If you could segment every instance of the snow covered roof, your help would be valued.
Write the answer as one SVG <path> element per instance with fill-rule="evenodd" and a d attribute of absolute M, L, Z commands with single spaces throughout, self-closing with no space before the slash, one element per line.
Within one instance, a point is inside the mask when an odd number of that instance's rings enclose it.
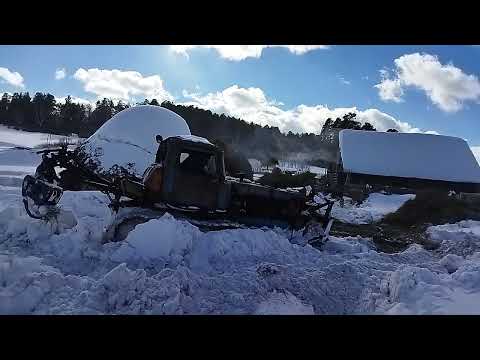
<path fill-rule="evenodd" d="M 131 168 L 134 173 L 141 176 L 149 164 L 153 162 L 158 146 L 155 136 L 160 134 L 163 138 L 179 135 L 190 135 L 189 127 L 185 120 L 174 112 L 162 107 L 149 105 L 130 107 L 118 113 L 104 124 L 90 137 L 82 145 L 83 150 L 98 161 L 104 171 L 108 171 L 115 165 L 121 166 L 127 169 Z"/>
<path fill-rule="evenodd" d="M 339 144 L 344 170 L 354 173 L 397 177 L 401 177 L 448 181 L 453 182 L 480 183 L 480 168 L 466 141 L 455 137 L 427 134 L 411 133 L 394 133 L 356 130 L 341 130 L 339 134 Z"/>
<path fill-rule="evenodd" d="M 171 137 L 175 137 L 183 140 L 200 143 L 211 145 L 213 146 L 213 144 L 206 139 L 205 138 L 193 135 L 179 135 L 175 136 L 168 136 Z"/>

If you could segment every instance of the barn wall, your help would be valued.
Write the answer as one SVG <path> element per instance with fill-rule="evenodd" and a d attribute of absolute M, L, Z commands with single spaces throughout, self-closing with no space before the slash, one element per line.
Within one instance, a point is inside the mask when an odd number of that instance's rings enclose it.
<path fill-rule="evenodd" d="M 420 190 L 424 190 L 428 189 L 446 191 L 453 190 L 457 192 L 476 193 L 480 193 L 480 184 L 452 182 L 436 180 L 432 180 L 413 178 L 392 177 L 384 176 L 350 173 L 348 178 L 348 183 L 357 185 L 368 184 L 372 186 L 377 185 Z"/>

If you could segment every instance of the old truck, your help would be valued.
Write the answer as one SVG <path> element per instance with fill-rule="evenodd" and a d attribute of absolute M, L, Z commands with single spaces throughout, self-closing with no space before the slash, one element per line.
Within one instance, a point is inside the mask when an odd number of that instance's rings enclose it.
<path fill-rule="evenodd" d="M 319 204 L 314 201 L 314 195 L 310 188 L 306 187 L 299 189 L 281 189 L 262 185 L 244 178 L 241 173 L 226 177 L 223 151 L 204 138 L 191 135 L 176 135 L 163 138 L 160 134 L 153 135 L 158 145 L 156 153 L 141 177 L 121 172 L 106 175 L 93 170 L 85 156 L 77 149 L 70 149 L 66 146 L 39 151 L 43 158 L 34 176 L 27 175 L 24 179 L 22 191 L 24 205 L 29 216 L 39 219 L 47 220 L 56 214 L 55 210 L 64 190 L 76 191 L 89 190 L 97 190 L 107 194 L 110 200 L 110 206 L 115 213 L 122 207 L 148 209 L 161 214 L 167 212 L 185 218 L 203 222 L 206 226 L 220 222 L 224 224 L 241 224 L 249 226 L 285 226 L 308 233 L 310 242 L 326 242 L 333 221 L 329 215 L 334 202 L 329 201 Z"/>

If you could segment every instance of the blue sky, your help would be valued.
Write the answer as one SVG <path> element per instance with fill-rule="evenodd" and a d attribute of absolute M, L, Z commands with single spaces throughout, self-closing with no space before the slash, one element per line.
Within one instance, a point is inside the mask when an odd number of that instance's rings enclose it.
<path fill-rule="evenodd" d="M 93 102 L 98 98 L 106 96 L 132 102 L 154 97 L 192 104 L 219 112 L 223 112 L 265 125 L 277 126 L 282 130 L 318 132 L 327 116 L 338 116 L 355 107 L 361 121 L 371 121 L 380 131 L 392 126 L 404 131 L 433 131 L 441 134 L 463 137 L 472 146 L 480 146 L 479 102 L 480 98 L 480 47 L 472 46 L 337 46 L 306 48 L 301 46 L 262 48 L 235 47 L 197 48 L 162 46 L 0 46 L 0 92 L 28 91 L 32 94 L 37 91 L 50 92 L 59 98 L 69 95 Z M 56 79 L 55 74 L 57 69 L 65 69 L 64 74 Z"/>

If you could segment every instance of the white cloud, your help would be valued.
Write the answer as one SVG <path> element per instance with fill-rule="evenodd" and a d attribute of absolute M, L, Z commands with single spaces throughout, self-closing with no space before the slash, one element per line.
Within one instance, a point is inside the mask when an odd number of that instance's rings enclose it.
<path fill-rule="evenodd" d="M 393 101 L 398 103 L 403 101 L 401 97 L 403 96 L 403 91 L 400 79 L 390 79 L 387 71 L 381 69 L 382 82 L 374 86 L 375 88 L 379 89 L 379 95 L 382 100 L 387 101 Z"/>
<path fill-rule="evenodd" d="M 382 73 L 382 81 L 374 86 L 379 90 L 379 94 L 382 100 L 400 102 L 404 87 L 413 87 L 424 91 L 431 101 L 441 109 L 446 112 L 455 112 L 462 109 L 464 101 L 480 101 L 480 82 L 476 76 L 465 74 L 461 69 L 456 67 L 452 64 L 442 64 L 436 56 L 425 54 L 414 53 L 401 56 L 394 61 L 396 77 L 393 79 L 388 78 L 385 72 Z"/>
<path fill-rule="evenodd" d="M 351 85 L 351 82 L 342 77 L 339 77 L 339 81 L 343 84 L 347 85 Z"/>
<path fill-rule="evenodd" d="M 202 48 L 215 49 L 222 58 L 234 61 L 239 61 L 250 57 L 259 58 L 265 48 L 271 48 L 275 47 L 288 49 L 292 54 L 300 55 L 313 50 L 320 49 L 326 49 L 330 46 L 322 45 L 171 45 L 170 47 L 171 51 L 188 56 L 188 52 L 196 48 Z"/>
<path fill-rule="evenodd" d="M 248 122 L 252 122 L 263 126 L 267 125 L 277 127 L 284 133 L 290 131 L 298 133 L 305 132 L 319 134 L 327 117 L 335 119 L 349 112 L 355 112 L 360 123 L 370 122 L 378 131 L 385 131 L 391 128 L 404 132 L 421 132 L 421 130 L 412 126 L 376 109 L 359 110 L 355 107 L 330 109 L 325 105 L 308 106 L 302 104 L 290 109 L 284 110 L 279 107 L 281 103 L 268 99 L 260 88 L 244 88 L 234 85 L 221 91 L 204 95 L 183 91 L 183 96 L 192 100 L 185 103 L 185 105 L 192 105 L 218 113 L 222 113 L 243 119 Z"/>
<path fill-rule="evenodd" d="M 480 146 L 471 146 L 471 149 L 474 155 L 477 160 L 480 166 Z"/>
<path fill-rule="evenodd" d="M 66 70 L 65 68 L 61 68 L 60 70 L 60 68 L 55 71 L 55 79 L 58 80 L 64 79 L 66 76 Z"/>
<path fill-rule="evenodd" d="M 160 102 L 164 100 L 172 100 L 173 96 L 168 91 L 164 89 L 162 80 L 158 75 L 144 76 L 140 73 L 135 71 L 130 71 L 99 69 L 96 68 L 88 69 L 79 68 L 74 74 L 74 78 L 83 83 L 85 91 L 95 94 L 100 98 L 105 97 L 118 100 L 130 101 L 135 96 L 151 99 L 155 98 Z"/>
<path fill-rule="evenodd" d="M 2 79 L 11 85 L 16 87 L 23 88 L 25 87 L 24 82 L 24 80 L 20 73 L 10 71 L 8 68 L 0 67 L 0 78 Z"/>

